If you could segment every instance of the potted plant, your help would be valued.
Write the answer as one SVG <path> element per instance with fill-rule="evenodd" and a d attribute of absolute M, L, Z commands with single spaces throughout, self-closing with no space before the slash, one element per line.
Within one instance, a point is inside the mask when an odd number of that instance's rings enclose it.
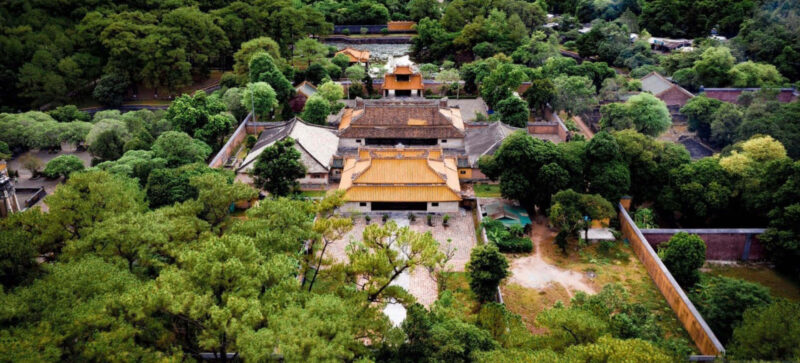
<path fill-rule="evenodd" d="M 451 217 L 447 214 L 446 213 L 443 217 L 443 226 L 447 227 L 448 226 L 448 222 L 450 218 Z"/>
<path fill-rule="evenodd" d="M 387 221 L 389 217 L 388 214 L 383 214 L 382 217 L 382 222 L 385 224 Z"/>
<path fill-rule="evenodd" d="M 416 220 L 416 216 L 413 213 L 409 212 L 408 214 L 408 218 L 411 223 L 412 223 Z"/>
<path fill-rule="evenodd" d="M 430 214 L 429 213 L 426 217 L 428 226 L 433 226 L 432 219 L 433 216 Z"/>
<path fill-rule="evenodd" d="M 366 224 L 370 224 L 371 220 L 371 217 L 369 215 L 365 215 L 365 218 Z"/>

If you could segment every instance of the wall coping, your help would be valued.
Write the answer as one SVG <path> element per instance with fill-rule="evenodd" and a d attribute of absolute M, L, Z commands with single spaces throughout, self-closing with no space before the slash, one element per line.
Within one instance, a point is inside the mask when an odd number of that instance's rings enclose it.
<path fill-rule="evenodd" d="M 657 228 L 655 229 L 640 229 L 641 233 L 646 234 L 675 234 L 681 232 L 686 232 L 692 234 L 760 234 L 764 233 L 766 229 L 762 228 L 733 228 L 729 229 L 723 228 L 695 229 L 667 229 Z"/>
<path fill-rule="evenodd" d="M 658 267 L 664 274 L 667 278 L 669 282 L 677 292 L 679 297 L 689 310 L 689 311 L 695 318 L 711 341 L 714 346 L 721 355 L 724 355 L 725 349 L 714 333 L 680 286 L 658 256 L 653 248 L 644 236 L 621 203 L 617 203 L 620 212 L 620 216 L 624 218 L 636 235 L 642 241 L 646 251 L 656 262 Z"/>
<path fill-rule="evenodd" d="M 220 160 L 223 156 L 224 151 L 228 149 L 231 145 L 237 135 L 241 132 L 243 132 L 248 123 L 252 117 L 252 113 L 249 113 L 232 134 L 224 145 L 218 152 L 213 159 L 209 162 L 208 166 L 213 168 L 216 163 L 220 162 Z"/>

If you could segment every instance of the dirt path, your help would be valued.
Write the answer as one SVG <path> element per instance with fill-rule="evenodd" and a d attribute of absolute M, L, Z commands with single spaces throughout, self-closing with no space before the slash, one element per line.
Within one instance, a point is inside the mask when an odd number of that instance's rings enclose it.
<path fill-rule="evenodd" d="M 542 223 L 534 223 L 532 231 L 532 239 L 535 249 L 534 254 L 525 257 L 513 259 L 511 265 L 512 276 L 509 278 L 509 282 L 518 284 L 525 287 L 539 289 L 545 289 L 551 284 L 559 284 L 567 289 L 571 298 L 575 291 L 583 291 L 589 293 L 595 293 L 594 289 L 585 282 L 583 274 L 573 271 L 562 269 L 554 265 L 547 263 L 542 257 L 540 251 L 540 246 L 544 243 L 553 243 L 554 234 Z"/>
<path fill-rule="evenodd" d="M 585 135 L 587 140 L 591 139 L 594 135 L 594 133 L 583 121 L 580 117 L 576 115 L 577 116 L 573 116 L 573 121 L 574 119 L 575 123 L 581 131 L 581 133 Z"/>

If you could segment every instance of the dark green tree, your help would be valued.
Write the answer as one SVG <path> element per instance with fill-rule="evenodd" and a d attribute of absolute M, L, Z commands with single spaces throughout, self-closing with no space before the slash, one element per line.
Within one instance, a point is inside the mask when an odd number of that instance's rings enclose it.
<path fill-rule="evenodd" d="M 255 186 L 266 190 L 271 194 L 278 196 L 285 196 L 298 190 L 299 186 L 297 180 L 305 176 L 306 172 L 306 168 L 300 160 L 301 156 L 299 151 L 294 148 L 294 140 L 290 138 L 286 138 L 264 149 L 257 159 L 252 172 L 254 179 Z"/>
<path fill-rule="evenodd" d="M 486 244 L 473 249 L 470 256 L 470 260 L 466 267 L 470 278 L 469 284 L 471 289 L 481 302 L 492 301 L 496 300 L 498 284 L 508 275 L 508 262 L 505 257 L 494 244 Z"/>
<path fill-rule="evenodd" d="M 705 263 L 706 253 L 706 244 L 698 235 L 691 235 L 685 232 L 679 232 L 673 236 L 665 243 L 659 245 L 658 252 L 660 258 L 675 278 L 678 283 L 685 288 L 690 289 L 699 279 L 699 269 Z"/>

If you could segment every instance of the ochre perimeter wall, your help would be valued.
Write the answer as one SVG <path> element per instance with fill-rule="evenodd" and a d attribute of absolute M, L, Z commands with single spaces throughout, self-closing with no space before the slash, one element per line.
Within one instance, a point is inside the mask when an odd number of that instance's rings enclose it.
<path fill-rule="evenodd" d="M 636 255 L 643 264 L 654 282 L 669 304 L 703 355 L 714 356 L 722 356 L 726 351 L 712 331 L 668 270 L 632 220 L 623 206 L 619 204 L 619 216 L 622 233 L 629 242 Z"/>

